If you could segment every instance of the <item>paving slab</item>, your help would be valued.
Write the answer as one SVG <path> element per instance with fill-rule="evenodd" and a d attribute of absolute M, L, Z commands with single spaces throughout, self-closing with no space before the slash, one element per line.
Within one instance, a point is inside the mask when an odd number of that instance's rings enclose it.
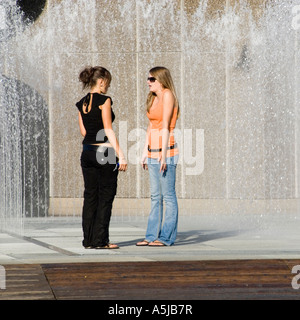
<path fill-rule="evenodd" d="M 247 217 L 243 216 L 201 216 L 181 217 L 179 224 L 177 241 L 172 247 L 136 247 L 136 242 L 144 238 L 147 222 L 146 218 L 133 219 L 113 218 L 110 227 L 110 239 L 121 247 L 117 250 L 86 250 L 81 246 L 82 237 L 81 218 L 59 218 L 25 219 L 23 234 L 0 233 L 0 262 L 1 270 L 6 272 L 6 289 L 0 288 L 0 300 L 66 300 L 70 299 L 89 300 L 138 300 L 142 299 L 155 300 L 176 299 L 180 300 L 249 299 L 270 299 L 277 300 L 288 299 L 299 300 L 300 296 L 298 273 L 300 273 L 300 218 L 292 216 Z M 105 304 L 105 310 L 112 304 Z"/>
<path fill-rule="evenodd" d="M 76 262 L 159 261 L 251 259 L 300 259 L 300 218 L 292 216 L 284 217 L 272 216 L 263 217 L 225 216 L 214 217 L 208 216 L 192 216 L 182 218 L 179 222 L 177 241 L 173 246 L 160 248 L 138 247 L 134 244 L 144 238 L 147 222 L 146 218 L 127 219 L 113 218 L 110 227 L 110 236 L 111 242 L 116 243 L 121 247 L 117 250 L 87 250 L 82 247 L 81 218 L 51 218 L 25 219 L 23 234 L 0 233 L 0 265 L 7 264 L 23 264 Z"/>

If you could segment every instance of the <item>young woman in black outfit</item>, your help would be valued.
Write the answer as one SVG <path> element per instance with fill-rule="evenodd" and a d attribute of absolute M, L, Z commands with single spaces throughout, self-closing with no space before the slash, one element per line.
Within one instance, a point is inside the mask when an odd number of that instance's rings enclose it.
<path fill-rule="evenodd" d="M 83 143 L 83 149 L 81 157 L 81 164 L 84 181 L 84 200 L 82 216 L 83 238 L 83 246 L 88 249 L 92 248 L 101 249 L 115 249 L 120 248 L 115 244 L 109 243 L 109 226 L 113 202 L 117 191 L 117 183 L 118 171 L 126 171 L 127 167 L 126 159 L 119 145 L 112 127 L 115 116 L 111 107 L 113 103 L 111 98 L 105 95 L 110 85 L 111 79 L 111 75 L 109 71 L 102 67 L 87 67 L 79 74 L 79 79 L 83 84 L 83 88 L 90 88 L 90 92 L 79 101 L 76 105 L 79 111 L 79 125 L 81 134 L 84 138 Z"/>

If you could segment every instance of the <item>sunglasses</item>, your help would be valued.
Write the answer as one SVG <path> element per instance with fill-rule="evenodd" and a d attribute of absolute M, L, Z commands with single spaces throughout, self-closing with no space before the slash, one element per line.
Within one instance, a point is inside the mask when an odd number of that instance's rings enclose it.
<path fill-rule="evenodd" d="M 156 80 L 156 78 L 154 77 L 149 77 L 146 79 L 152 83 L 154 83 Z"/>

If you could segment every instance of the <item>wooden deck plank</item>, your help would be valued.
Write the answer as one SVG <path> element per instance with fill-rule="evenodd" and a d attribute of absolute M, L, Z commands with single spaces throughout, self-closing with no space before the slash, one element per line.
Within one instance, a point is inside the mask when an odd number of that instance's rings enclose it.
<path fill-rule="evenodd" d="M 103 263 L 43 265 L 43 269 L 57 299 L 103 299 L 107 300 L 122 299 L 148 299 L 166 299 L 166 297 L 177 300 L 204 299 L 300 299 L 300 292 L 292 288 L 291 283 L 293 277 L 290 266 L 300 264 L 300 261 L 274 260 L 249 260 L 229 261 L 201 261 L 147 262 Z"/>
<path fill-rule="evenodd" d="M 0 290 L 0 300 L 49 300 L 54 299 L 51 288 L 49 285 L 42 268 L 40 265 L 5 265 L 6 285 L 6 290 Z"/>
<path fill-rule="evenodd" d="M 276 300 L 289 299 L 300 300 L 300 290 L 293 289 L 291 285 L 292 278 L 296 275 L 291 273 L 293 266 L 300 265 L 300 260 L 241 260 L 207 261 L 135 262 L 111 263 L 79 263 L 32 265 L 5 265 L 6 277 L 6 290 L 0 290 L 0 300 L 77 299 L 116 300 L 183 300 L 246 299 L 272 299 Z"/>

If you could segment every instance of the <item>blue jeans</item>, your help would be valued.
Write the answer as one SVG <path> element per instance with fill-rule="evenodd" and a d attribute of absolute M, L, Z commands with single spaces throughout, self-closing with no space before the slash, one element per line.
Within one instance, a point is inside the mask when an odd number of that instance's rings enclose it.
<path fill-rule="evenodd" d="M 155 240 L 158 240 L 168 246 L 173 245 L 176 239 L 178 222 L 178 206 L 175 188 L 176 176 L 176 170 L 178 159 L 178 155 L 173 157 L 167 158 L 167 170 L 163 172 L 160 172 L 160 163 L 155 159 L 148 158 L 148 169 L 150 177 L 151 205 L 151 209 L 149 217 L 145 240 L 151 242 Z M 163 221 L 163 202 L 165 205 L 165 216 Z"/>

